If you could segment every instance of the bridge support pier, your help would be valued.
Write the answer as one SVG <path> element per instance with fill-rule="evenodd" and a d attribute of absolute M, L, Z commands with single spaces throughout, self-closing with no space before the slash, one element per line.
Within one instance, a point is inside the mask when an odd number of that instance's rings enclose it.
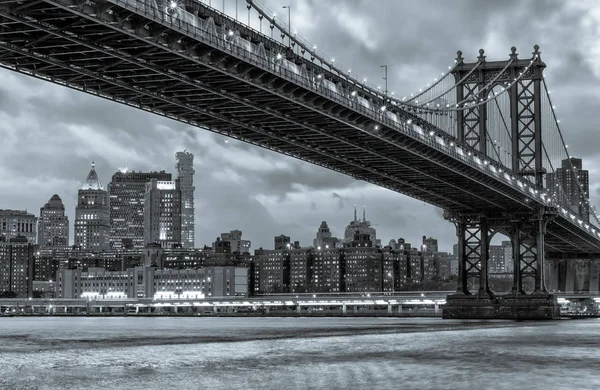
<path fill-rule="evenodd" d="M 456 293 L 447 297 L 447 302 L 442 311 L 442 317 L 450 319 L 554 319 L 560 317 L 560 309 L 555 297 L 547 292 L 543 278 L 544 260 L 544 244 L 545 226 L 552 216 L 543 209 L 534 214 L 502 216 L 492 216 L 481 214 L 457 214 L 445 213 L 445 217 L 455 223 L 458 239 L 458 284 Z M 499 230 L 506 232 L 512 240 L 514 262 L 512 291 L 503 296 L 496 295 L 489 289 L 488 276 L 489 244 L 491 238 L 490 232 Z M 526 293 L 527 280 L 530 293 Z"/>

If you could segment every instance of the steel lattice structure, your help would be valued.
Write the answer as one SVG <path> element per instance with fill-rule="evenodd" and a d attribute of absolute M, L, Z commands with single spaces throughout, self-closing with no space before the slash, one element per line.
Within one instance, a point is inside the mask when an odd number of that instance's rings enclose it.
<path fill-rule="evenodd" d="M 289 35 L 289 46 L 271 38 L 196 0 L 173 4 L 157 0 L 1 0 L 0 5 L 0 66 L 8 69 L 160 115 L 300 159 L 409 196 L 444 209 L 447 218 L 457 224 L 464 278 L 486 278 L 487 263 L 476 260 L 487 247 L 490 228 L 508 233 L 519 256 L 514 274 L 541 280 L 540 258 L 548 254 L 600 254 L 600 231 L 544 193 L 542 150 L 540 107 L 543 64 L 535 52 L 531 60 L 521 60 L 515 55 L 505 62 L 486 62 L 482 50 L 476 64 L 464 64 L 460 55 L 452 71 L 456 82 L 452 104 L 445 104 L 440 94 L 426 88 L 423 103 L 396 100 L 370 89 L 325 63 Z M 486 133 L 486 102 L 495 100 L 494 85 L 505 81 L 514 114 L 511 119 L 512 164 L 508 168 L 492 155 Z M 455 130 L 439 128 L 446 122 L 458 123 Z M 429 119 L 437 115 L 448 115 L 438 122 Z M 255 6 L 248 0 L 248 10 Z M 277 26 L 273 18 L 270 28 Z"/>

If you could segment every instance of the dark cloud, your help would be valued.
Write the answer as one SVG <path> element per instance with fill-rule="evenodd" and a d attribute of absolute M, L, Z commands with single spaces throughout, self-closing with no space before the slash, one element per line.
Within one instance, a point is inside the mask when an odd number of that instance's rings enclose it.
<path fill-rule="evenodd" d="M 418 246 L 422 235 L 440 238 L 440 248 L 449 250 L 456 239 L 454 227 L 443 219 L 442 211 L 418 201 L 288 157 L 233 140 L 226 143 L 223 136 L 0 69 L 0 207 L 37 210 L 56 192 L 61 196 L 73 221 L 77 189 L 85 178 L 92 160 L 96 162 L 100 177 L 105 185 L 120 166 L 127 166 L 136 170 L 174 170 L 174 152 L 187 149 L 196 155 L 196 211 L 197 243 L 209 243 L 221 232 L 240 228 L 255 247 L 273 247 L 273 236 L 284 233 L 306 245 L 310 244 L 322 220 L 326 220 L 335 235 L 343 236 L 344 227 L 353 218 L 353 205 L 366 206 L 368 219 L 374 224 L 383 243 L 402 236 Z M 331 0 L 306 0 L 295 2 L 292 11 L 293 26 L 305 37 L 345 67 L 377 84 L 382 82 L 381 64 L 389 65 L 389 90 L 406 95 L 429 82 L 452 63 L 459 48 L 471 61 L 483 47 L 489 60 L 507 58 L 511 45 L 517 47 L 521 57 L 529 57 L 534 44 L 539 44 L 547 67 L 546 76 L 571 153 L 584 158 L 584 166 L 590 169 L 592 182 L 600 182 L 600 158 L 596 150 L 600 140 L 597 122 L 597 103 L 600 93 L 600 50 L 596 47 L 600 34 L 600 20 L 581 3 L 538 0 L 477 1 Z M 266 1 L 269 8 L 278 12 L 287 1 Z M 600 198 L 600 184 L 592 184 L 593 203 Z"/>

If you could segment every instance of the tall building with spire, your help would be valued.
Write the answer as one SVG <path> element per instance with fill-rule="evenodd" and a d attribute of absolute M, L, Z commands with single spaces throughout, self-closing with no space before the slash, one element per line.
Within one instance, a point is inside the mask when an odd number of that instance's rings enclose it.
<path fill-rule="evenodd" d="M 86 250 L 102 250 L 109 249 L 110 225 L 109 198 L 100 181 L 96 172 L 94 161 L 85 182 L 78 192 L 78 199 L 76 208 L 75 227 L 75 244 Z"/>
<path fill-rule="evenodd" d="M 40 249 L 44 249 L 66 247 L 69 245 L 69 223 L 68 216 L 65 215 L 65 208 L 61 199 L 57 194 L 54 194 L 46 204 L 40 208 L 40 214 L 38 224 L 38 244 Z"/>
<path fill-rule="evenodd" d="M 193 154 L 185 150 L 176 154 L 176 166 L 181 193 L 181 244 L 183 248 L 195 248 L 195 219 L 194 196 L 195 188 L 193 182 L 193 177 L 195 173 L 193 166 Z"/>
<path fill-rule="evenodd" d="M 172 175 L 164 171 L 156 172 L 137 172 L 126 169 L 121 169 L 113 175 L 111 181 L 108 185 L 108 193 L 110 201 L 110 223 L 111 227 L 110 242 L 111 249 L 126 249 L 130 248 L 141 249 L 145 247 L 144 234 L 144 199 L 146 191 L 146 185 L 151 179 L 155 179 L 159 181 L 172 181 Z"/>
<path fill-rule="evenodd" d="M 381 240 L 376 240 L 376 230 L 371 225 L 370 221 L 366 221 L 366 210 L 363 206 L 363 216 L 361 221 L 357 217 L 357 212 L 355 204 L 354 213 L 354 220 L 350 222 L 347 226 L 345 230 L 344 239 L 344 245 L 349 246 L 354 239 L 355 234 L 361 234 L 359 235 L 368 234 L 371 241 L 377 246 L 381 246 Z"/>

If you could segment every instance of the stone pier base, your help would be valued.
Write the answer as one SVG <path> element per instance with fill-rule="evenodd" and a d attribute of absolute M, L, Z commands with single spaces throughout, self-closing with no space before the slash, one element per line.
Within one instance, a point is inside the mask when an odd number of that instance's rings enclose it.
<path fill-rule="evenodd" d="M 463 295 L 455 294 L 447 297 L 447 302 L 443 307 L 442 318 L 447 319 L 504 319 L 527 320 L 548 320 L 560 318 L 560 308 L 554 295 L 543 293 L 535 293 L 530 295 L 515 294 L 502 296 L 489 297 L 487 296 L 483 297 L 476 295 Z"/>

